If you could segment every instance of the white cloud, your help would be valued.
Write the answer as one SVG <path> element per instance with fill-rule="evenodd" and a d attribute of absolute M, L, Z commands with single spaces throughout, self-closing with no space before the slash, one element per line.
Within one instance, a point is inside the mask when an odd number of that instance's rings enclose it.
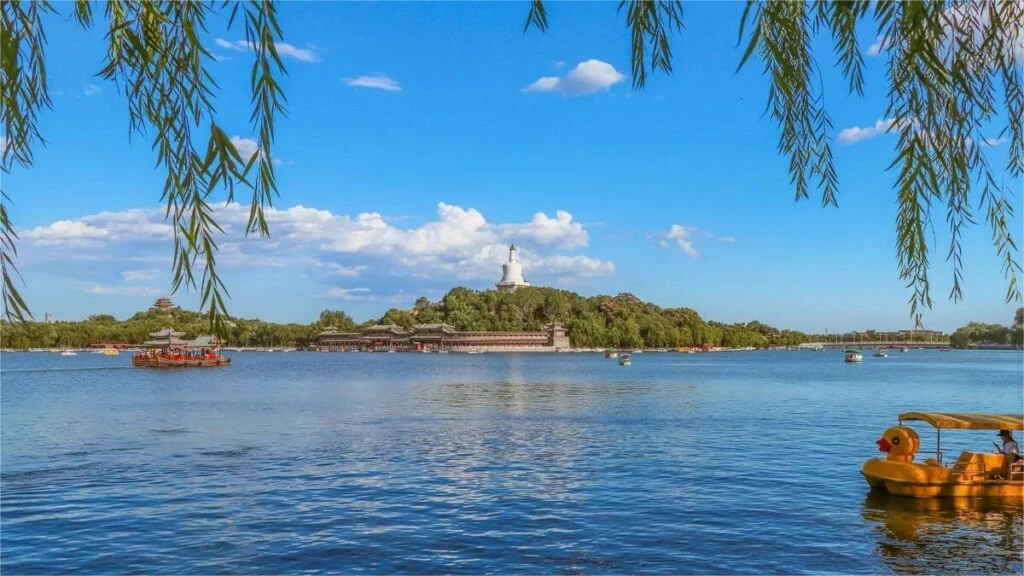
<path fill-rule="evenodd" d="M 555 69 L 560 69 L 564 68 L 565 64 L 565 62 L 560 60 L 554 62 L 553 65 Z"/>
<path fill-rule="evenodd" d="M 346 85 L 353 87 L 361 87 L 378 89 L 386 91 L 398 92 L 402 90 L 400 83 L 396 80 L 384 74 L 376 74 L 372 75 L 362 75 L 355 78 L 342 78 Z"/>
<path fill-rule="evenodd" d="M 538 264 L 544 269 L 557 274 L 566 273 L 585 277 L 596 276 L 605 276 L 614 273 L 615 267 L 612 262 L 581 255 L 567 256 L 561 254 L 538 260 Z"/>
<path fill-rule="evenodd" d="M 259 147 L 257 143 L 254 139 L 235 136 L 231 136 L 230 141 L 242 158 L 246 162 L 259 151 Z"/>
<path fill-rule="evenodd" d="M 115 296 L 129 297 L 158 296 L 163 292 L 158 289 L 149 287 L 127 286 L 114 286 L 94 285 L 83 290 L 83 292 L 94 295 Z"/>
<path fill-rule="evenodd" d="M 666 235 L 666 239 L 674 241 L 684 253 L 694 259 L 699 258 L 700 254 L 693 245 L 691 234 L 699 229 L 695 227 L 673 224 Z"/>
<path fill-rule="evenodd" d="M 120 273 L 123 279 L 128 282 L 133 282 L 154 280 L 158 276 L 158 272 L 153 270 L 127 270 Z"/>
<path fill-rule="evenodd" d="M 989 138 L 985 138 L 982 143 L 982 147 L 995 147 L 1007 142 L 1009 140 L 1005 137 L 993 137 Z"/>
<path fill-rule="evenodd" d="M 703 230 L 696 226 L 673 224 L 667 232 L 653 237 L 658 239 L 658 245 L 662 248 L 666 248 L 673 243 L 677 245 L 684 254 L 694 259 L 700 258 L 701 254 L 695 246 L 696 240 L 700 237 L 717 242 L 730 244 L 736 242 L 736 238 L 732 236 L 719 236 L 709 231 Z M 703 233 L 698 236 L 698 232 Z"/>
<path fill-rule="evenodd" d="M 581 94 L 586 94 L 608 89 L 612 86 L 623 81 L 626 77 L 616 70 L 611 64 L 595 59 L 591 59 L 580 63 L 564 77 L 542 77 L 523 89 L 528 92 L 561 92 Z"/>
<path fill-rule="evenodd" d="M 158 209 L 133 209 L 120 212 L 104 212 L 72 220 L 60 220 L 46 226 L 36 227 L 25 232 L 22 236 L 33 241 L 37 246 L 93 247 L 116 242 L 127 241 L 146 242 L 171 240 L 173 232 L 172 226 L 157 219 L 162 220 L 163 212 Z"/>
<path fill-rule="evenodd" d="M 368 269 L 368 265 L 356 265 L 354 266 L 336 265 L 327 266 L 330 270 L 330 274 L 343 277 L 357 277 Z"/>
<path fill-rule="evenodd" d="M 254 139 L 237 136 L 231 136 L 230 141 L 239 153 L 243 160 L 247 163 L 259 150 L 259 145 Z M 273 164 L 279 166 L 288 163 L 292 163 L 279 158 L 272 158 Z"/>
<path fill-rule="evenodd" d="M 708 231 L 704 231 L 704 236 L 715 241 L 725 243 L 735 243 L 736 239 L 731 236 L 718 236 L 713 233 Z"/>
<path fill-rule="evenodd" d="M 269 208 L 264 212 L 272 230 L 271 239 L 244 236 L 249 213 L 248 205 L 215 206 L 214 217 L 225 231 L 219 239 L 218 262 L 229 268 L 298 269 L 331 285 L 330 279 L 364 277 L 375 278 L 390 277 L 427 279 L 438 282 L 457 280 L 496 282 L 511 242 L 517 243 L 527 278 L 542 284 L 553 282 L 555 277 L 591 277 L 615 273 L 614 263 L 590 255 L 566 253 L 589 245 L 587 229 L 567 211 L 557 209 L 552 217 L 540 211 L 528 222 L 489 223 L 480 211 L 439 202 L 435 219 L 418 225 L 401 227 L 401 218 L 389 219 L 376 212 L 346 215 L 300 205 L 284 208 Z M 117 255 L 160 254 L 169 249 L 173 229 L 164 220 L 162 208 L 104 213 L 56 222 L 29 230 L 23 235 L 37 256 L 44 260 L 74 261 L 91 254 Z"/>
<path fill-rule="evenodd" d="M 530 223 L 522 224 L 506 224 L 499 226 L 499 231 L 503 237 L 512 240 L 528 240 L 541 244 L 557 244 L 564 248 L 571 248 L 586 247 L 589 242 L 589 236 L 581 223 L 573 221 L 573 215 L 563 210 L 556 210 L 554 219 L 541 212 L 535 214 Z"/>
<path fill-rule="evenodd" d="M 841 144 L 850 145 L 865 140 L 873 138 L 878 135 L 886 133 L 893 127 L 894 119 L 883 119 L 875 122 L 874 125 L 866 127 L 855 126 L 841 130 L 838 135 L 837 141 Z"/>
<path fill-rule="evenodd" d="M 275 46 L 279 56 L 284 57 L 288 57 L 305 62 L 316 62 L 320 60 L 312 47 L 306 48 L 299 48 L 291 44 L 280 42 L 275 42 Z M 253 44 L 245 40 L 231 41 L 220 38 L 213 40 L 217 46 L 227 49 L 238 51 L 245 51 L 253 48 Z"/>
<path fill-rule="evenodd" d="M 879 38 L 873 43 L 868 47 L 867 53 L 871 56 L 875 56 L 879 55 L 882 51 L 888 48 L 888 43 L 881 38 Z"/>
<path fill-rule="evenodd" d="M 85 86 L 83 90 L 83 96 L 89 97 L 100 93 L 102 90 L 100 86 L 90 83 Z"/>
<path fill-rule="evenodd" d="M 333 287 L 325 293 L 325 297 L 347 301 L 360 300 L 366 300 L 371 291 L 369 288 L 351 288 Z"/>

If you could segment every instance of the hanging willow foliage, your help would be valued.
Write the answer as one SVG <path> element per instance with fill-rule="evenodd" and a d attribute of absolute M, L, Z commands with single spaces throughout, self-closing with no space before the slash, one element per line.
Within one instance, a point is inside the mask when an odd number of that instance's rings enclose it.
<path fill-rule="evenodd" d="M 812 45 L 817 35 L 828 32 L 833 42 L 835 63 L 848 81 L 850 93 L 863 94 L 863 51 L 856 36 L 857 25 L 871 17 L 877 27 L 879 48 L 888 60 L 889 102 L 885 123 L 898 135 L 897 153 L 889 168 L 897 173 L 897 256 L 901 277 L 907 282 L 911 314 L 919 325 L 923 309 L 932 306 L 928 273 L 931 248 L 924 233 L 932 222 L 932 207 L 944 205 L 951 238 L 946 255 L 953 265 L 952 301 L 962 299 L 962 230 L 980 210 L 989 224 L 1007 283 L 1006 301 L 1020 301 L 1018 251 L 1009 226 L 1013 208 L 1005 175 L 1018 182 L 1024 170 L 1024 84 L 1024 3 L 1014 0 L 984 2 L 806 1 L 747 2 L 739 27 L 740 44 L 745 44 L 739 67 L 758 57 L 769 79 L 768 110 L 780 129 L 778 151 L 789 160 L 789 174 L 798 201 L 820 192 L 823 205 L 838 205 L 839 185 L 831 150 L 833 127 L 825 104 Z M 198 289 L 213 328 L 222 334 L 228 292 L 216 270 L 217 236 L 222 231 L 211 214 L 211 194 L 223 189 L 232 203 L 236 184 L 252 191 L 247 234 L 270 234 L 263 212 L 278 193 L 271 157 L 275 117 L 285 114 L 285 98 L 276 78 L 286 73 L 274 43 L 281 38 L 274 1 L 224 2 L 152 2 L 109 0 L 104 9 L 108 54 L 100 76 L 117 84 L 126 97 L 132 134 L 150 138 L 159 165 L 167 171 L 162 198 L 174 230 L 173 289 Z M 43 15 L 55 12 L 50 2 L 0 2 L 0 88 L 4 133 L 2 169 L 6 174 L 15 165 L 31 167 L 33 146 L 44 142 L 37 125 L 38 112 L 50 106 L 45 65 Z M 214 59 L 201 43 L 208 16 L 230 8 L 230 26 L 240 14 L 254 59 L 251 80 L 253 130 L 258 134 L 259 152 L 244 160 L 215 121 L 212 99 L 217 87 L 206 68 Z M 618 7 L 630 32 L 633 86 L 643 89 L 651 72 L 672 73 L 671 35 L 683 30 L 683 5 L 677 0 L 621 0 Z M 0 193 L 0 264 L 6 317 L 20 320 L 31 316 L 13 281 L 16 233 L 7 213 L 8 195 Z M 1004 125 L 998 137 L 1009 141 L 1005 170 L 993 168 L 983 150 L 988 144 L 981 131 L 997 121 Z M 531 0 L 524 30 L 549 28 L 549 16 L 543 0 Z M 73 15 L 83 27 L 93 26 L 92 3 L 76 0 Z M 205 151 L 192 143 L 207 130 Z"/>
<path fill-rule="evenodd" d="M 789 158 L 789 172 L 797 199 L 807 198 L 812 188 L 821 193 L 822 205 L 836 205 L 839 186 L 831 151 L 833 127 L 825 107 L 811 42 L 820 31 L 828 31 L 834 44 L 835 64 L 847 79 L 850 93 L 862 94 L 864 87 L 862 50 L 857 38 L 858 23 L 872 17 L 878 32 L 877 48 L 888 58 L 889 102 L 885 123 L 900 137 L 890 170 L 896 171 L 897 237 L 896 253 L 901 275 L 911 292 L 908 303 L 916 324 L 921 325 L 922 311 L 932 305 L 928 271 L 931 248 L 924 233 L 932 223 L 932 207 L 944 205 L 951 238 L 946 254 L 954 269 L 950 299 L 957 303 L 962 297 L 962 228 L 974 222 L 975 209 L 984 212 L 1007 281 L 1006 302 L 1022 301 L 1017 279 L 1021 271 L 1016 244 L 1008 224 L 1014 213 L 1007 175 L 1018 184 L 1024 167 L 1024 84 L 1021 77 L 1024 64 L 1024 4 L 1018 0 L 970 1 L 825 1 L 747 1 L 740 24 L 740 43 L 746 45 L 738 67 L 758 56 L 769 79 L 768 110 L 780 129 L 778 153 Z M 681 8 L 676 1 L 621 0 L 632 33 L 633 87 L 642 88 L 647 78 L 647 54 L 654 71 L 672 72 L 664 58 L 672 56 L 665 32 L 682 29 Z M 983 149 L 990 144 L 981 131 L 1000 121 L 1003 125 L 997 139 L 1010 142 L 1005 171 L 992 167 Z M 542 0 L 533 0 L 525 26 L 546 30 L 550 21 Z"/>
<path fill-rule="evenodd" d="M 107 55 L 99 76 L 114 83 L 127 100 L 130 134 L 150 139 L 157 163 L 166 173 L 162 197 L 174 231 L 173 292 L 183 287 L 198 290 L 214 331 L 222 334 L 228 291 L 216 269 L 217 235 L 223 232 L 211 213 L 212 193 L 225 190 L 227 203 L 233 202 L 236 184 L 248 188 L 252 192 L 247 233 L 270 234 L 264 213 L 278 191 L 271 158 L 275 116 L 284 114 L 285 96 L 276 78 L 286 73 L 274 42 L 282 37 L 274 2 L 254 0 L 246 3 L 184 2 L 149 2 L 114 0 L 105 3 Z M 45 66 L 43 14 L 55 12 L 50 2 L 5 1 L 0 9 L 2 21 L 2 112 L 5 136 L 2 167 L 6 174 L 15 163 L 26 168 L 32 165 L 32 146 L 43 141 L 36 124 L 39 111 L 50 106 Z M 203 45 L 208 16 L 229 9 L 228 29 L 241 14 L 248 46 L 254 54 L 251 78 L 252 128 L 258 135 L 259 152 L 244 160 L 215 119 L 213 100 L 217 86 L 207 68 L 215 59 Z M 7 318 L 22 320 L 30 314 L 13 281 L 16 234 L 5 207 L 0 206 L 0 263 L 3 275 L 3 301 Z M 86 0 L 75 0 L 74 17 L 84 29 L 94 24 L 93 5 Z M 205 150 L 194 145 L 205 138 Z"/>

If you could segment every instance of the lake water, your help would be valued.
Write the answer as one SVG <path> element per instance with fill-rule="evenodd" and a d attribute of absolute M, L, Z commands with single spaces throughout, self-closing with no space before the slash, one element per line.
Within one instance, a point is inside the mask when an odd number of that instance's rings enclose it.
<path fill-rule="evenodd" d="M 5 574 L 58 573 L 587 573 L 1022 573 L 1023 503 L 908 501 L 870 496 L 858 468 L 878 451 L 874 442 L 902 410 L 1022 412 L 1022 353 L 912 351 L 848 366 L 839 352 L 645 353 L 626 368 L 599 355 L 229 353 L 235 364 L 225 369 L 166 371 L 131 369 L 129 356 L 10 353 L 0 357 L 2 456 L 0 463 L 0 569 Z M 994 431 L 944 433 L 946 461 L 963 449 L 991 450 Z M 919 425 L 924 451 L 934 450 L 934 430 Z"/>

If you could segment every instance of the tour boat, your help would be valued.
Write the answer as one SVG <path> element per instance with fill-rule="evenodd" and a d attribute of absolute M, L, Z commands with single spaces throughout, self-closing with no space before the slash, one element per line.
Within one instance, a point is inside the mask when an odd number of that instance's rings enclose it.
<path fill-rule="evenodd" d="M 844 361 L 850 363 L 858 363 L 863 361 L 863 355 L 861 350 L 855 349 L 847 349 L 843 352 L 845 353 Z"/>
<path fill-rule="evenodd" d="M 181 340 L 182 332 L 177 332 L 170 328 L 165 328 L 149 335 L 154 339 L 146 342 L 147 349 L 132 356 L 131 362 L 134 367 L 149 368 L 158 368 L 217 367 L 230 365 L 231 359 L 221 355 L 219 342 L 215 337 L 207 336 L 200 336 L 193 340 Z"/>
<path fill-rule="evenodd" d="M 618 357 L 618 353 L 617 352 L 612 350 L 609 350 L 605 352 L 605 358 L 608 359 L 613 359 Z"/>
<path fill-rule="evenodd" d="M 627 353 L 623 353 L 619 358 L 619 364 L 622 366 L 631 366 L 631 355 Z"/>
<path fill-rule="evenodd" d="M 886 491 L 893 495 L 918 498 L 957 497 L 1011 497 L 1020 500 L 1024 495 L 1024 459 L 1008 466 L 1005 455 L 998 452 L 988 453 L 963 451 L 950 468 L 942 463 L 941 434 L 942 429 L 1024 431 L 1024 415 L 964 413 L 908 412 L 899 415 L 898 425 L 888 428 L 876 443 L 885 456 L 869 459 L 863 466 L 861 472 L 871 489 Z M 922 421 L 936 427 L 936 456 L 920 463 L 913 460 L 920 445 L 919 436 L 912 428 L 902 425 L 906 421 Z"/>
<path fill-rule="evenodd" d="M 152 350 L 137 354 L 132 357 L 132 365 L 136 367 L 149 368 L 177 368 L 200 367 L 217 367 L 230 365 L 231 359 L 218 354 L 196 355 L 189 355 L 181 352 L 169 351 L 163 353 Z"/>

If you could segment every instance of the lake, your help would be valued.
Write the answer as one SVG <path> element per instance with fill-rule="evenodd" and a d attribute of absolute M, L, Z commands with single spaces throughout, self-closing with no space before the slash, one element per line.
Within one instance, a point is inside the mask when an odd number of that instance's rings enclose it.
<path fill-rule="evenodd" d="M 493 354 L 225 353 L 234 360 L 229 368 L 170 371 L 132 369 L 128 355 L 5 353 L 0 358 L 0 570 L 5 574 L 70 573 L 588 573 L 1021 573 L 1024 506 L 1021 502 L 911 501 L 870 496 L 858 469 L 878 453 L 875 441 L 900 412 L 914 410 L 1020 413 L 1024 400 L 1021 352 L 912 350 L 850 366 L 840 352 L 768 351 L 707 354 L 649 353 L 635 355 L 629 368 L 595 354 Z M 995 431 L 947 431 L 941 441 L 948 463 L 963 449 L 991 450 Z M 924 453 L 935 449 L 935 433 L 917 424 Z"/>

